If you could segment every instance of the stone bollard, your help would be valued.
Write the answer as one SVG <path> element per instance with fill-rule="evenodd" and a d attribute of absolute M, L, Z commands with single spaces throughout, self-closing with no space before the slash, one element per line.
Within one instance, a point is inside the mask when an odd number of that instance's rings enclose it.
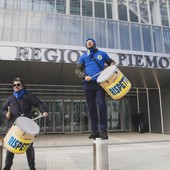
<path fill-rule="evenodd" d="M 3 140 L 0 140 L 0 170 L 2 170 L 3 156 Z"/>
<path fill-rule="evenodd" d="M 107 170 L 109 169 L 108 160 L 108 140 L 103 140 L 100 138 L 96 138 L 96 140 L 93 140 L 93 170 Z"/>

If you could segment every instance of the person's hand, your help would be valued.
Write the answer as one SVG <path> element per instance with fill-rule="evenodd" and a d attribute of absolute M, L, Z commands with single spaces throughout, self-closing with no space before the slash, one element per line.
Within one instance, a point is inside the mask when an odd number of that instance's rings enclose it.
<path fill-rule="evenodd" d="M 9 111 L 6 113 L 6 118 L 9 119 L 10 119 L 11 115 Z"/>
<path fill-rule="evenodd" d="M 88 81 L 92 80 L 92 77 L 91 76 L 87 76 L 86 75 L 85 80 Z"/>
<path fill-rule="evenodd" d="M 116 65 L 116 64 L 117 63 L 113 62 L 109 65 L 111 66 Z"/>
<path fill-rule="evenodd" d="M 48 115 L 47 111 L 46 113 L 45 111 L 42 115 L 44 116 L 42 117 L 47 117 Z"/>

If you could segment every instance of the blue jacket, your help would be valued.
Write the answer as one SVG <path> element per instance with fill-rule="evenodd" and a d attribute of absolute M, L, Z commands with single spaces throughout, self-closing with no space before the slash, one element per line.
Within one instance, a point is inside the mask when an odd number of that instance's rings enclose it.
<path fill-rule="evenodd" d="M 114 62 L 107 54 L 106 52 L 102 51 L 96 49 L 92 54 L 88 53 L 88 51 L 83 54 L 80 58 L 77 64 L 75 71 L 76 75 L 80 78 L 83 78 L 85 76 L 91 76 L 91 77 L 96 74 L 100 72 L 104 69 L 105 63 L 109 65 L 113 62 Z M 93 77 L 92 81 L 96 81 L 98 76 L 94 76 L 96 77 Z M 94 60 L 95 59 L 99 64 L 100 66 L 100 68 Z M 94 56 L 94 58 L 93 60 L 93 58 Z"/>

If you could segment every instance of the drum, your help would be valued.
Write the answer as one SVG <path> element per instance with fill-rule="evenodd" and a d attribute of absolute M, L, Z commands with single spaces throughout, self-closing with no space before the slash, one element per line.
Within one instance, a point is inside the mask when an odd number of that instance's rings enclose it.
<path fill-rule="evenodd" d="M 29 118 L 20 116 L 16 120 L 6 135 L 4 139 L 4 145 L 9 151 L 13 153 L 20 154 L 25 153 L 28 148 L 30 145 L 32 143 L 39 132 L 40 131 L 39 127 L 35 121 Z"/>
<path fill-rule="evenodd" d="M 131 87 L 131 83 L 129 81 L 115 65 L 113 66 L 111 66 L 107 67 L 104 71 L 103 70 L 99 76 L 98 75 L 97 81 L 103 88 L 114 100 L 122 98 L 125 94 L 126 95 L 128 91 L 129 91 Z"/>

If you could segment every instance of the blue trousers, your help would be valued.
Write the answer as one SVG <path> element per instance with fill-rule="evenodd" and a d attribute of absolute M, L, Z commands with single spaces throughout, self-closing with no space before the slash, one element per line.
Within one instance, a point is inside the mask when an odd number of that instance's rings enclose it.
<path fill-rule="evenodd" d="M 88 106 L 89 111 L 90 115 L 91 123 L 91 130 L 99 130 L 100 128 L 101 132 L 103 130 L 107 131 L 107 110 L 105 98 L 105 92 L 103 88 L 99 86 L 95 89 L 85 90 L 85 95 Z"/>

